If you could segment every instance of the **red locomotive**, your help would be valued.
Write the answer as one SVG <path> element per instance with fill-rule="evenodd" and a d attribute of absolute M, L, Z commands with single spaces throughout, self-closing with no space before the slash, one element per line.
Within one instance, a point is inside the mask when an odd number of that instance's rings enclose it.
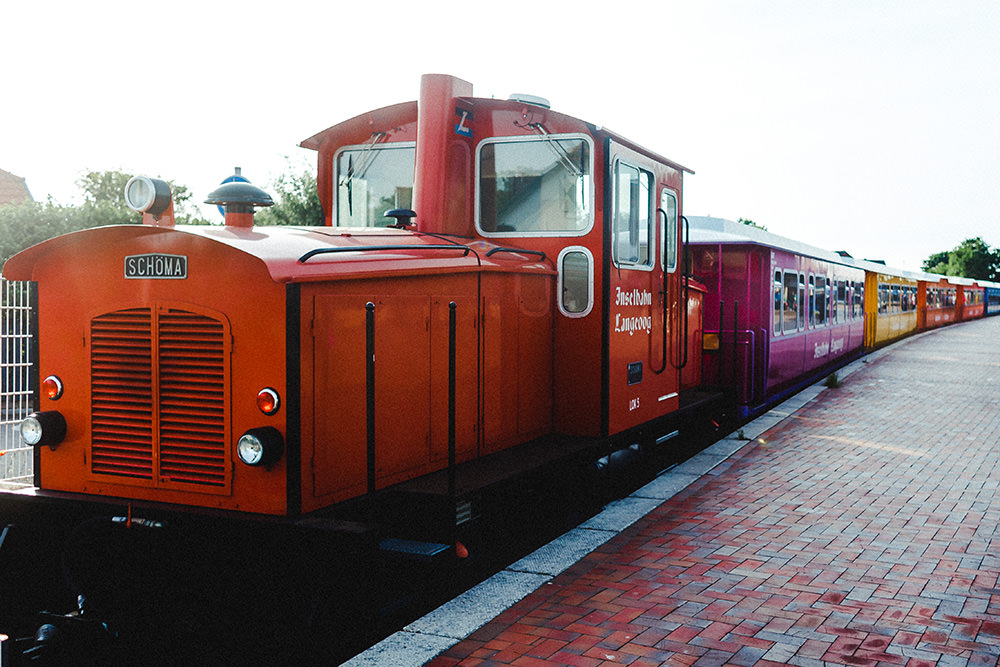
<path fill-rule="evenodd" d="M 210 199 L 227 207 L 226 227 L 175 227 L 160 183 L 134 178 L 129 188 L 146 224 L 95 229 L 55 239 L 18 254 L 4 267 L 7 278 L 38 281 L 42 408 L 31 424 L 39 446 L 39 489 L 294 517 L 441 469 L 448 464 L 449 427 L 458 464 L 557 434 L 625 443 L 680 407 L 682 361 L 697 369 L 700 340 L 683 329 L 699 330 L 699 311 L 678 267 L 683 168 L 601 128 L 553 111 L 541 99 L 474 99 L 470 83 L 434 74 L 423 78 L 420 101 L 377 109 L 327 129 L 302 143 L 318 152 L 319 192 L 329 226 L 318 228 L 253 227 L 253 209 L 270 200 L 235 182 L 222 186 Z M 454 317 L 454 406 L 449 405 L 449 318 Z"/>

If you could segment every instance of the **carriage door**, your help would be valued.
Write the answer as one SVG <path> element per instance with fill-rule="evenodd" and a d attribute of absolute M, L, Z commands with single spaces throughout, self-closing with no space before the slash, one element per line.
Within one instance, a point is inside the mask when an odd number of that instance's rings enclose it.
<path fill-rule="evenodd" d="M 608 303 L 608 433 L 613 434 L 676 410 L 678 403 L 679 373 L 677 367 L 677 335 L 671 331 L 671 322 L 677 318 L 677 290 L 673 280 L 676 272 L 677 195 L 663 184 L 666 173 L 663 166 L 625 147 L 612 143 L 609 153 L 609 226 L 611 257 Z M 674 249 L 672 253 L 665 250 L 671 243 Z"/>

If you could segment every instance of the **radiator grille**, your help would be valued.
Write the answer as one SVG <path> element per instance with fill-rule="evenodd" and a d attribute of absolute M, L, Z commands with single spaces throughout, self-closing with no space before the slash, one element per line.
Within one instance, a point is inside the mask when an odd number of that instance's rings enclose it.
<path fill-rule="evenodd" d="M 95 472 L 151 479 L 153 466 L 153 393 L 151 315 L 150 309 L 136 309 L 107 314 L 94 319 L 91 326 L 92 430 L 92 467 Z"/>
<path fill-rule="evenodd" d="M 228 484 L 226 435 L 228 334 L 223 319 L 178 308 L 160 307 L 118 311 L 93 318 L 91 325 L 92 395 L 92 471 L 98 474 L 146 480 L 158 486 L 189 485 L 223 488 Z"/>

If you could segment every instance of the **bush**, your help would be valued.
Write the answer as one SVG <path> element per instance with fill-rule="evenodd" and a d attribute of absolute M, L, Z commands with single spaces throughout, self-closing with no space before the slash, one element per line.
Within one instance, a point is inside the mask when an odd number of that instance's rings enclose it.
<path fill-rule="evenodd" d="M 75 207 L 58 205 L 51 201 L 45 202 L 24 202 L 20 204 L 0 206 L 0 260 L 4 261 L 22 250 L 55 236 L 83 229 L 112 224 L 132 224 L 141 222 L 141 216 L 130 209 L 127 216 L 120 207 L 107 202 L 86 202 L 83 206 Z"/>

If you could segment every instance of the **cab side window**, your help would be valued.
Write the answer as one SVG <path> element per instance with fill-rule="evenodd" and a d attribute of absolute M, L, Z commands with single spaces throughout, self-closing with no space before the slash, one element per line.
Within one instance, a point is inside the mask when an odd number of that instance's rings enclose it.
<path fill-rule="evenodd" d="M 613 243 L 612 252 L 615 265 L 626 268 L 643 268 L 651 266 L 650 246 L 652 217 L 651 218 L 652 173 L 619 161 L 614 166 L 614 178 Z"/>
<path fill-rule="evenodd" d="M 558 260 L 559 300 L 559 306 L 562 313 L 568 317 L 582 317 L 590 313 L 593 306 L 593 258 L 589 250 L 580 246 L 566 248 L 561 252 Z"/>
<path fill-rule="evenodd" d="M 677 201 L 675 194 L 663 189 L 660 199 L 660 213 L 663 217 L 662 239 L 663 255 L 661 259 L 662 269 L 666 272 L 671 273 L 675 271 L 677 266 L 678 246 L 678 234 Z"/>

